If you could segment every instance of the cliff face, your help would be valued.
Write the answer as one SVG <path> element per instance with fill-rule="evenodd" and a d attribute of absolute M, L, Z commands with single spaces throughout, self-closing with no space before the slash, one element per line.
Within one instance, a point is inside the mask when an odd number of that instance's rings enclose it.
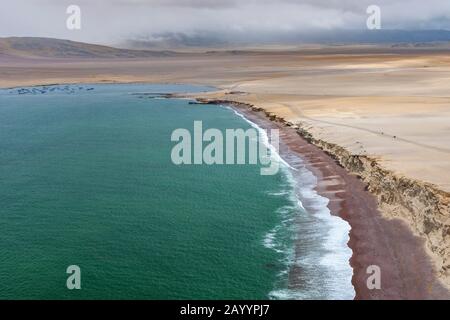
<path fill-rule="evenodd" d="M 298 133 L 311 143 L 317 146 L 326 152 L 348 171 L 357 175 L 368 185 L 368 190 L 377 197 L 378 203 L 381 211 L 387 218 L 400 218 L 407 222 L 414 232 L 426 239 L 426 244 L 437 266 L 438 277 L 450 288 L 450 194 L 437 189 L 433 185 L 407 178 L 385 169 L 374 159 L 363 155 L 354 155 L 342 147 L 316 138 L 299 124 Z"/>

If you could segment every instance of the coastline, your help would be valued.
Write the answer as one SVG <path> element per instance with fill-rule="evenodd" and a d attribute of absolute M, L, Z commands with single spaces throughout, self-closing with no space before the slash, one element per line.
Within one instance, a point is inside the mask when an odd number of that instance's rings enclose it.
<path fill-rule="evenodd" d="M 316 189 L 317 183 L 317 178 L 297 153 L 291 151 L 286 141 L 280 139 L 278 148 L 272 145 L 268 138 L 269 130 L 260 126 L 250 114 L 241 114 L 242 110 L 225 105 L 226 108 L 231 110 L 259 131 L 265 145 L 269 147 L 271 151 L 282 165 L 283 176 L 291 187 L 291 200 L 296 208 L 294 216 L 289 219 L 289 226 L 285 225 L 282 227 L 294 229 L 294 240 L 292 248 L 287 250 L 290 262 L 287 266 L 288 283 L 286 288 L 273 291 L 268 295 L 272 298 L 285 300 L 296 299 L 302 300 L 307 299 L 348 300 L 354 299 L 356 294 L 352 282 L 353 270 L 349 263 L 353 251 L 348 247 L 350 225 L 345 220 L 338 216 L 332 214 L 329 208 L 329 199 L 319 194 Z M 274 234 L 272 229 L 269 233 L 272 239 Z"/>
<path fill-rule="evenodd" d="M 343 167 L 354 164 L 352 157 L 350 162 L 344 153 L 338 154 L 343 150 L 324 141 L 315 141 L 308 131 L 274 114 L 251 104 L 227 100 L 203 99 L 199 97 L 199 103 L 227 104 L 233 106 L 263 128 L 277 126 L 284 133 L 289 151 L 298 152 L 320 182 L 316 189 L 319 194 L 330 199 L 329 207 L 332 213 L 338 212 L 339 216 L 350 223 L 351 227 L 349 246 L 354 253 L 350 261 L 354 274 L 352 282 L 356 291 L 356 299 L 449 299 L 449 292 L 439 280 L 435 270 L 436 262 L 430 259 L 431 254 L 425 241 L 414 230 L 411 222 L 403 218 L 386 216 L 383 211 L 395 207 L 397 199 L 385 199 L 381 194 L 381 205 L 378 192 L 356 177 L 364 178 L 363 173 L 366 168 L 362 166 L 359 173 L 351 174 L 352 170 Z M 382 289 L 369 291 L 366 285 L 367 276 L 365 266 L 374 264 L 379 265 L 382 270 Z M 383 176 L 379 176 L 380 181 L 391 173 L 385 171 Z M 387 207 L 383 207 L 383 201 L 392 201 Z M 415 192 L 410 197 L 417 197 L 420 193 Z M 342 166 L 343 160 L 348 162 Z M 387 189 L 387 194 L 393 189 Z M 419 200 L 424 200 L 422 194 Z M 443 211 L 449 208 L 443 206 Z M 389 287 L 383 287 L 386 283 Z"/>
<path fill-rule="evenodd" d="M 348 270 L 354 271 L 352 283 L 356 291 L 356 299 L 450 299 L 450 177 L 445 173 L 450 172 L 450 92 L 447 84 L 450 77 L 450 45 L 445 42 L 416 43 L 412 40 L 402 44 L 391 42 L 372 44 L 350 43 L 330 43 L 293 46 L 275 45 L 195 46 L 191 48 L 171 48 L 167 51 L 128 50 L 49 38 L 14 37 L 2 39 L 0 46 L 0 88 L 67 84 L 178 83 L 212 86 L 218 91 L 174 96 L 198 101 L 203 104 L 213 103 L 228 104 L 254 121 L 258 128 L 278 127 L 282 135 L 280 155 L 295 162 L 296 156 L 314 180 L 303 179 L 300 174 L 292 175 L 310 191 L 314 186 L 326 215 L 336 214 L 335 221 L 345 221 L 348 227 L 336 235 L 335 239 L 348 230 L 348 246 L 352 252 Z M 380 265 L 382 290 L 367 290 L 367 265 Z M 314 236 L 334 226 L 324 221 L 323 225 L 304 223 L 303 232 L 310 231 Z M 324 256 L 323 246 L 335 247 L 326 241 L 318 242 L 316 254 Z M 348 257 L 337 254 L 334 260 L 344 261 Z M 292 231 L 302 233 L 292 220 Z M 347 237 L 340 240 L 340 247 L 346 247 Z M 310 278 L 320 274 L 319 269 L 313 269 Z M 170 117 L 162 117 L 162 122 L 171 121 Z"/>
<path fill-rule="evenodd" d="M 438 277 L 436 265 L 431 258 L 424 239 L 413 232 L 410 225 L 403 219 L 389 218 L 384 215 L 379 205 L 376 195 L 361 178 L 342 166 L 330 150 L 315 145 L 301 128 L 276 116 L 250 104 L 226 100 L 203 99 L 199 97 L 196 101 L 207 104 L 222 104 L 229 105 L 262 128 L 267 129 L 275 128 L 280 130 L 280 154 L 296 153 L 304 162 L 306 167 L 317 177 L 318 183 L 315 189 L 318 194 L 330 200 L 328 206 L 332 214 L 337 215 L 349 223 L 351 227 L 348 245 L 353 252 L 350 262 L 353 272 L 352 283 L 356 292 L 355 299 L 450 299 L 450 293 Z M 381 270 L 382 284 L 380 290 L 368 290 L 366 282 L 368 277 L 367 268 L 372 265 L 379 266 Z M 308 210 L 308 203 L 303 204 Z"/>

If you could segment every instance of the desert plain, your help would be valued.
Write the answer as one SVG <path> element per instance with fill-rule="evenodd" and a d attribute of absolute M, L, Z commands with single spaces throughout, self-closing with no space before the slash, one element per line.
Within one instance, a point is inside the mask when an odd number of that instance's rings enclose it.
<path fill-rule="evenodd" d="M 321 139 L 341 145 L 353 153 L 370 155 L 380 160 L 383 166 L 405 176 L 433 184 L 443 191 L 450 192 L 450 51 L 430 49 L 395 49 L 388 47 L 360 46 L 342 46 L 332 47 L 308 46 L 304 48 L 271 48 L 265 49 L 190 51 L 175 55 L 165 55 L 142 58 L 53 58 L 30 56 L 0 56 L 0 87 L 9 87 L 46 84 L 86 82 L 90 83 L 113 82 L 195 83 L 213 86 L 219 90 L 212 97 L 254 104 L 293 122 L 302 121 L 314 135 Z"/>

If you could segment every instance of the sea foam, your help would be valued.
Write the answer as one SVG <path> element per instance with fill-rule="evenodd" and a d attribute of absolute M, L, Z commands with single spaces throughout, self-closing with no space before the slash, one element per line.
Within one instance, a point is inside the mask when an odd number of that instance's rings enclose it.
<path fill-rule="evenodd" d="M 270 151 L 272 159 L 281 163 L 281 172 L 284 176 L 288 185 L 288 189 L 277 192 L 269 192 L 273 196 L 288 196 L 292 206 L 282 207 L 276 212 L 282 219 L 281 223 L 268 232 L 263 240 L 263 246 L 285 255 L 282 262 L 286 265 L 286 269 L 279 273 L 286 278 L 293 269 L 300 270 L 288 278 L 299 277 L 298 282 L 294 279 L 293 283 L 284 282 L 284 287 L 279 286 L 267 295 L 272 299 L 354 299 L 355 291 L 351 283 L 353 271 L 349 263 L 353 251 L 348 247 L 350 225 L 340 217 L 332 215 L 327 206 L 329 201 L 327 198 L 321 196 L 314 190 L 317 184 L 317 178 L 303 164 L 303 160 L 292 154 L 286 155 L 286 157 L 295 157 L 295 167 L 282 157 L 276 148 L 270 144 L 267 132 L 259 126 L 231 107 L 225 105 L 259 132 L 262 141 Z M 293 238 L 289 245 L 283 240 L 281 234 L 294 227 Z M 301 255 L 295 255 L 296 246 L 302 246 Z M 308 203 L 309 212 L 305 208 L 303 203 Z"/>

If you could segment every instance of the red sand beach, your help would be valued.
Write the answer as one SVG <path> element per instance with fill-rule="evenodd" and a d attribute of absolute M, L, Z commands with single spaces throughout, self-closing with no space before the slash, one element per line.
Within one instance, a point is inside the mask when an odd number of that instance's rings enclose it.
<path fill-rule="evenodd" d="M 248 119 L 265 129 L 276 128 L 280 130 L 280 155 L 285 155 L 290 152 L 297 153 L 304 161 L 307 167 L 317 177 L 318 183 L 316 190 L 319 194 L 331 200 L 328 205 L 331 212 L 348 222 L 351 226 L 349 246 L 353 252 L 350 264 L 353 269 L 353 283 L 356 293 L 355 299 L 446 299 L 450 298 L 449 292 L 441 285 L 437 279 L 432 262 L 426 253 L 423 240 L 413 234 L 404 222 L 398 219 L 387 219 L 381 216 L 377 208 L 376 198 L 366 190 L 366 185 L 356 176 L 350 174 L 336 162 L 333 158 L 317 147 L 309 143 L 299 135 L 296 129 L 288 126 L 281 122 L 269 120 L 263 112 L 256 112 L 250 109 L 248 105 L 234 104 L 232 105 Z M 381 289 L 368 289 L 366 284 L 369 276 L 366 269 L 372 265 L 379 266 L 381 271 Z M 304 203 L 305 208 L 310 212 L 314 212 L 314 208 L 308 208 L 308 204 Z"/>

